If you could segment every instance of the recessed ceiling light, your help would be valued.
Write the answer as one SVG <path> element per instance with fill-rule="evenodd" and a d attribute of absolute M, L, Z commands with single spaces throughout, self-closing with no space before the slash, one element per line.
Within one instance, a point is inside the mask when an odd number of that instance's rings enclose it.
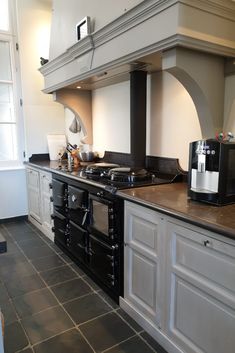
<path fill-rule="evenodd" d="M 79 89 L 83 88 L 80 86 L 75 87 L 78 89 Z"/>

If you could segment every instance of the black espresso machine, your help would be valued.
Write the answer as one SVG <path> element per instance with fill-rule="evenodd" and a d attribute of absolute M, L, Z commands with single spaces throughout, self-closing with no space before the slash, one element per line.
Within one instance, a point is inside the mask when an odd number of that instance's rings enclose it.
<path fill-rule="evenodd" d="M 188 195 L 191 199 L 217 205 L 224 205 L 232 203 L 235 203 L 235 142 L 221 141 L 214 139 L 208 139 L 206 140 L 201 140 L 190 143 L 189 160 L 188 191 Z"/>

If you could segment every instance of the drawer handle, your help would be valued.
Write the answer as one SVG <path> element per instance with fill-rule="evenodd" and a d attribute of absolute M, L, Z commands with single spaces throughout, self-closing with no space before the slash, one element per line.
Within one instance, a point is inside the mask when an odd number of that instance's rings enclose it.
<path fill-rule="evenodd" d="M 205 241 L 204 242 L 204 246 L 206 247 L 211 243 L 209 242 L 211 241 L 207 240 Z"/>

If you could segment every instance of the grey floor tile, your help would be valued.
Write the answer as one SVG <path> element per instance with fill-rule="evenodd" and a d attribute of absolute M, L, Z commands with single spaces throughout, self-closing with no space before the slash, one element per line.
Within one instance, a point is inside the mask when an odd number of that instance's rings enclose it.
<path fill-rule="evenodd" d="M 167 351 L 156 341 L 146 332 L 142 332 L 140 336 L 147 342 L 148 342 L 149 345 L 158 353 L 167 353 Z"/>
<path fill-rule="evenodd" d="M 14 322 L 18 320 L 18 318 L 14 307 L 10 300 L 5 300 L 7 301 L 2 301 L 0 305 L 2 313 L 3 313 L 5 325 L 7 325 Z"/>
<path fill-rule="evenodd" d="M 7 267 L 11 267 L 17 265 L 21 262 L 26 262 L 27 260 L 23 254 L 24 253 L 18 252 L 16 253 L 5 253 L 0 255 L 0 268 Z"/>
<path fill-rule="evenodd" d="M 54 293 L 60 302 L 63 303 L 68 301 L 82 296 L 92 291 L 90 287 L 80 278 L 76 278 L 67 282 L 62 283 L 51 287 L 51 289 Z"/>
<path fill-rule="evenodd" d="M 54 297 L 51 293 L 47 288 L 43 289 L 42 289 L 35 292 L 29 293 L 19 297 L 14 298 L 13 301 L 14 304 L 17 312 L 20 317 L 25 317 L 39 312 L 43 310 L 57 305 L 58 303 Z"/>
<path fill-rule="evenodd" d="M 139 326 L 137 322 L 130 317 L 125 311 L 120 308 L 116 312 L 131 326 L 135 331 L 139 333 L 139 332 L 143 331 L 143 328 L 140 326 Z"/>
<path fill-rule="evenodd" d="M 65 254 L 63 252 L 61 255 L 60 253 L 60 258 L 61 256 L 63 260 L 68 264 L 73 264 L 73 260 L 71 260 L 71 258 Z"/>
<path fill-rule="evenodd" d="M 14 353 L 28 346 L 28 340 L 20 323 L 21 322 L 15 322 L 13 323 L 5 326 L 4 339 L 4 353 Z"/>
<path fill-rule="evenodd" d="M 39 237 L 31 239 L 26 239 L 18 241 L 18 246 L 22 249 L 26 249 L 30 248 L 39 247 L 45 245 L 45 242 Z"/>
<path fill-rule="evenodd" d="M 57 254 L 62 254 L 63 252 L 57 245 L 52 242 L 50 242 L 49 245 Z"/>
<path fill-rule="evenodd" d="M 79 328 L 90 343 L 96 352 L 100 352 L 113 346 L 127 339 L 136 333 L 115 313 L 109 313 L 105 315 L 91 321 L 87 323 L 80 325 Z"/>
<path fill-rule="evenodd" d="M 135 336 L 120 344 L 106 351 L 108 353 L 154 353 L 154 351 L 140 338 L 141 337 Z"/>
<path fill-rule="evenodd" d="M 70 265 L 74 271 L 78 273 L 81 277 L 86 275 L 84 271 L 77 265 L 75 263 L 71 265 Z"/>
<path fill-rule="evenodd" d="M 45 281 L 48 285 L 49 286 L 64 282 L 74 278 L 78 277 L 78 273 L 77 275 L 68 265 L 66 265 L 64 266 L 50 270 L 43 272 L 40 273 L 40 275 Z"/>
<path fill-rule="evenodd" d="M 31 348 L 27 348 L 23 350 L 18 352 L 19 353 L 33 353 L 33 350 Z"/>
<path fill-rule="evenodd" d="M 69 314 L 76 323 L 76 324 L 80 324 L 94 318 L 98 316 L 106 313 L 112 310 L 97 294 L 93 293 L 81 298 L 79 298 L 64 304 L 64 307 Z"/>
<path fill-rule="evenodd" d="M 84 277 L 83 275 L 83 280 L 87 282 L 91 286 L 94 291 L 100 290 L 100 288 L 91 278 L 86 275 Z"/>
<path fill-rule="evenodd" d="M 65 352 L 74 353 L 94 353 L 94 352 L 82 336 L 76 329 L 72 329 L 72 330 L 66 332 L 41 343 L 42 344 L 35 345 L 34 348 L 35 353 L 67 353 Z"/>
<path fill-rule="evenodd" d="M 45 287 L 45 284 L 41 279 L 38 274 L 33 274 L 33 275 L 22 277 L 16 278 L 14 281 L 6 282 L 5 285 L 8 291 L 9 295 L 13 298 L 19 296 L 21 296 L 25 294 L 42 288 Z"/>
<path fill-rule="evenodd" d="M 44 244 L 43 246 L 30 248 L 24 248 L 23 251 L 25 255 L 26 255 L 28 259 L 33 260 L 31 259 L 36 259 L 49 256 L 53 256 L 55 253 L 48 245 Z"/>
<path fill-rule="evenodd" d="M 34 344 L 44 340 L 50 337 L 61 333 L 73 327 L 74 325 L 73 323 L 62 307 L 59 306 L 52 308 L 42 312 L 26 318 L 22 320 L 22 324 L 26 331 L 31 343 Z"/>
<path fill-rule="evenodd" d="M 38 237 L 38 236 L 35 231 L 34 231 L 30 229 L 26 231 L 19 231 L 12 233 L 12 232 L 10 233 L 13 239 L 17 242 L 22 240 L 31 239 L 37 239 Z"/>
<path fill-rule="evenodd" d="M 35 273 L 36 272 L 32 265 L 28 262 L 20 262 L 20 263 L 12 265 L 1 267 L 0 268 L 0 277 L 4 282 L 13 281 L 18 278 L 21 277 L 28 276 Z"/>
<path fill-rule="evenodd" d="M 6 301 L 10 299 L 9 296 L 8 292 L 4 284 L 2 283 L 0 283 L 0 303 Z"/>
<path fill-rule="evenodd" d="M 40 272 L 41 271 L 45 271 L 54 268 L 59 267 L 65 265 L 65 263 L 58 255 L 54 254 L 54 255 L 41 258 L 33 260 L 32 261 L 33 266 Z"/>
<path fill-rule="evenodd" d="M 111 298 L 110 297 L 107 293 L 102 290 L 101 290 L 97 293 L 114 309 L 118 309 L 119 307 L 119 305 Z"/>
<path fill-rule="evenodd" d="M 21 253 L 21 251 L 18 247 L 15 242 L 11 241 L 8 241 L 7 239 L 7 254 L 17 253 Z"/>

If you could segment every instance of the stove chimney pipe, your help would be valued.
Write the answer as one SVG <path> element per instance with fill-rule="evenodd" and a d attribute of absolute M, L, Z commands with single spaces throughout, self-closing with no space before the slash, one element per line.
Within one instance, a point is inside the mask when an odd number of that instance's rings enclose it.
<path fill-rule="evenodd" d="M 130 126 L 131 156 L 131 160 L 132 166 L 137 167 L 145 167 L 146 147 L 146 91 L 147 71 L 136 71 L 138 70 L 130 72 Z"/>

